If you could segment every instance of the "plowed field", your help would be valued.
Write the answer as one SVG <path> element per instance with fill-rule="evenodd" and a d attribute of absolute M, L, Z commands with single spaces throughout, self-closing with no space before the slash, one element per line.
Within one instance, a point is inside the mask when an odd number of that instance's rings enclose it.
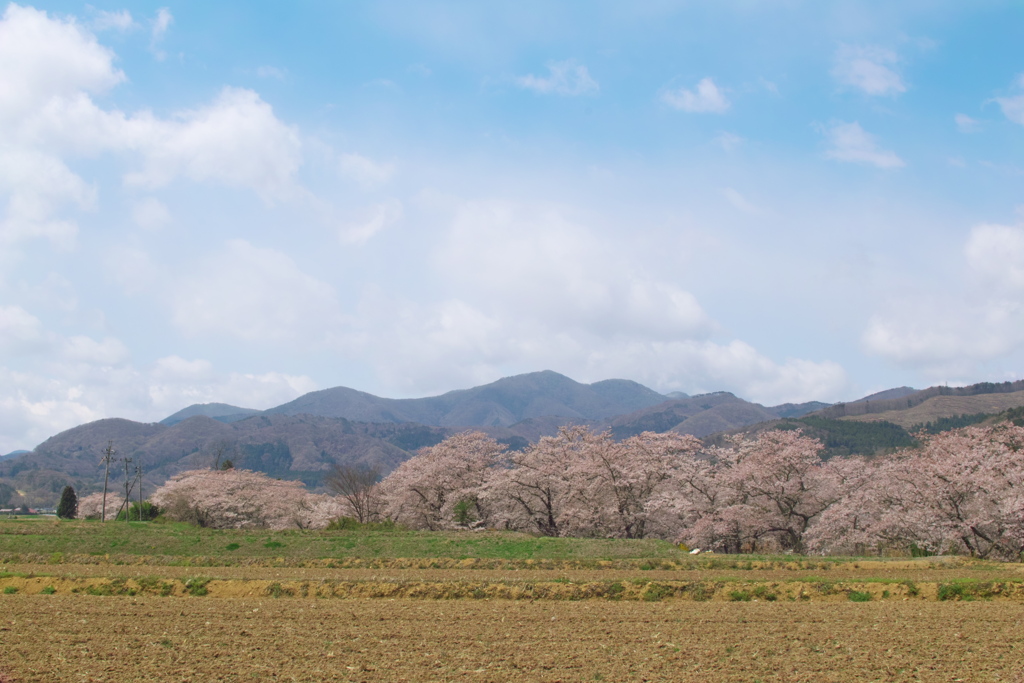
<path fill-rule="evenodd" d="M 7 674 L 16 682 L 85 681 L 681 681 L 1016 681 L 1024 665 L 1024 605 L 1007 602 L 739 603 L 556 601 L 306 600 L 8 595 L 1 597 L 0 645 Z"/>
<path fill-rule="evenodd" d="M 75 522 L 19 524 L 0 524 L 0 683 L 275 681 L 912 681 L 1024 681 L 1024 565 L 955 558 L 884 559 L 691 555 L 660 542 L 610 543 L 593 539 L 537 539 L 509 533 L 351 532 L 257 534 L 165 525 L 109 525 Z"/>

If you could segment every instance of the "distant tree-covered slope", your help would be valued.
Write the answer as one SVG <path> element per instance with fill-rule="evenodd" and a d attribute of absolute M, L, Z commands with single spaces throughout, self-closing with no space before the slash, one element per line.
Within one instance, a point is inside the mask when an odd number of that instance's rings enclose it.
<path fill-rule="evenodd" d="M 964 415 L 987 414 L 994 415 L 1006 410 L 1024 405 L 1024 390 L 1015 392 L 955 396 L 943 395 L 931 397 L 909 408 L 851 416 L 842 419 L 854 421 L 874 421 L 881 420 L 898 424 L 908 429 L 944 418 L 950 418 Z M 826 416 L 828 411 L 822 411 L 817 415 Z"/>
<path fill-rule="evenodd" d="M 24 492 L 31 505 L 52 505 L 65 485 L 73 485 L 82 496 L 102 488 L 104 474 L 103 451 L 111 443 L 117 458 L 130 457 L 132 472 L 136 463 L 143 465 L 145 488 L 150 490 L 177 472 L 188 469 L 210 467 L 230 459 L 236 466 L 263 471 L 278 478 L 300 479 L 316 487 L 333 464 L 366 465 L 387 473 L 421 447 L 436 444 L 453 432 L 447 429 L 415 424 L 360 424 L 342 419 L 311 416 L 261 415 L 228 424 L 201 415 L 170 425 L 138 423 L 119 419 L 101 420 L 65 431 L 42 443 L 34 452 L 0 463 L 0 482 Z M 123 463 L 117 461 L 112 468 L 112 481 L 123 480 Z"/>
<path fill-rule="evenodd" d="M 901 426 L 883 421 L 864 422 L 835 420 L 813 416 L 806 416 L 801 418 L 784 420 L 777 426 L 782 429 L 801 429 L 806 435 L 819 439 L 825 447 L 824 456 L 829 457 L 840 455 L 873 455 L 901 448 L 915 446 L 917 442 L 911 434 Z"/>
<path fill-rule="evenodd" d="M 0 455 L 0 461 L 15 458 L 30 452 L 26 450 L 17 450 L 4 455 Z"/>
<path fill-rule="evenodd" d="M 819 440 L 824 446 L 823 457 L 858 455 L 869 456 L 887 452 L 900 448 L 917 446 L 917 442 L 913 435 L 901 426 L 882 421 L 864 422 L 823 418 L 816 415 L 808 415 L 798 418 L 787 418 L 769 421 L 726 432 L 710 435 L 704 439 L 706 444 L 724 446 L 730 438 L 746 439 L 755 437 L 762 432 L 773 429 L 794 430 L 799 429 L 806 435 Z"/>
<path fill-rule="evenodd" d="M 902 418 L 893 419 L 893 413 L 906 411 L 938 397 L 953 397 L 958 398 L 985 397 L 955 405 L 984 405 L 986 401 L 993 402 L 992 397 L 1001 394 L 1012 394 L 1024 392 L 1024 380 L 1014 382 L 994 383 L 985 382 L 963 387 L 937 386 L 892 398 L 890 392 L 902 392 L 904 388 L 882 392 L 873 396 L 890 396 L 876 400 L 871 396 L 854 402 L 836 404 L 818 411 L 818 416 L 832 419 L 847 418 L 854 418 L 862 416 L 877 416 L 884 413 L 888 415 L 879 418 L 902 424 Z M 1003 405 L 994 409 L 997 411 L 1013 406 Z M 982 411 L 976 410 L 959 410 L 960 413 Z"/>
<path fill-rule="evenodd" d="M 388 399 L 343 387 L 338 387 L 310 393 L 283 405 L 267 410 L 265 414 L 307 414 L 370 422 L 414 422 L 427 425 L 448 427 L 465 426 L 509 426 L 529 418 L 557 417 L 569 420 L 599 420 L 664 402 L 666 397 L 635 382 L 624 380 L 607 380 L 590 384 L 582 384 L 551 370 L 504 378 L 487 385 L 419 399 Z"/>
<path fill-rule="evenodd" d="M 661 432 L 674 431 L 702 437 L 784 417 L 797 417 L 819 409 L 825 404 L 814 402 L 802 404 L 785 404 L 773 407 L 767 407 L 741 399 L 728 392 L 717 392 L 692 397 L 668 401 L 602 422 L 601 426 L 608 428 L 618 440 L 647 431 Z"/>
<path fill-rule="evenodd" d="M 187 407 L 163 419 L 160 423 L 169 426 L 182 421 L 190 417 L 203 416 L 225 422 L 234 422 L 259 413 L 259 410 L 244 408 L 222 403 L 208 403 L 206 404 L 195 404 Z"/>
<path fill-rule="evenodd" d="M 906 386 L 884 390 L 874 393 L 857 400 L 848 403 L 859 403 L 902 398 L 917 393 L 919 390 Z"/>

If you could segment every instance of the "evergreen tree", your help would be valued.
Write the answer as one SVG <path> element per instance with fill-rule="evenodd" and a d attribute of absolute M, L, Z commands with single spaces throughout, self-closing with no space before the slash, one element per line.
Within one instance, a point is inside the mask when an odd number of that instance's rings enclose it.
<path fill-rule="evenodd" d="M 69 485 L 64 487 L 57 510 L 57 517 L 64 519 L 70 519 L 75 518 L 77 514 L 78 502 L 77 496 L 73 488 Z"/>

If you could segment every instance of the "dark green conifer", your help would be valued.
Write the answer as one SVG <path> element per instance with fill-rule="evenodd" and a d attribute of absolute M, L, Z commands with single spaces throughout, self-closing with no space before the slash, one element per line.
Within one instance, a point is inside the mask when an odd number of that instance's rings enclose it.
<path fill-rule="evenodd" d="M 78 502 L 77 496 L 72 486 L 69 485 L 64 487 L 57 510 L 57 514 L 58 518 L 67 519 L 71 519 L 75 518 L 77 514 Z"/>

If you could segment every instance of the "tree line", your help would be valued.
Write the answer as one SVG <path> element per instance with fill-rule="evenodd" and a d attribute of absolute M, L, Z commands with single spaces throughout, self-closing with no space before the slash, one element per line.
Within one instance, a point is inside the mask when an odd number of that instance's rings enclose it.
<path fill-rule="evenodd" d="M 276 480 L 241 468 L 194 470 L 178 474 L 154 492 L 148 501 L 170 518 L 218 528 L 322 528 L 346 519 L 353 523 L 392 522 L 417 530 L 504 529 L 550 536 L 633 538 L 656 537 L 716 552 L 779 552 L 851 554 L 921 551 L 1018 560 L 1024 548 L 1024 427 L 1004 423 L 920 436 L 920 445 L 873 457 L 823 457 L 823 443 L 795 429 L 774 430 L 708 447 L 691 435 L 646 432 L 620 441 L 582 426 L 569 426 L 520 450 L 512 450 L 481 432 L 465 432 L 423 449 L 381 481 L 374 470 L 338 467 L 327 479 L 331 494 L 310 493 L 301 482 Z M 96 493 L 79 501 L 79 516 L 100 516 L 100 502 Z"/>
<path fill-rule="evenodd" d="M 520 452 L 507 452 L 481 432 L 455 436 L 405 462 L 379 485 L 383 514 L 412 528 L 439 529 L 473 526 L 519 530 L 547 535 L 637 538 L 652 536 L 720 552 L 806 552 L 828 554 L 905 552 L 910 549 L 1019 560 L 1024 546 L 1024 428 L 1008 423 L 921 436 L 921 445 L 874 457 L 822 457 L 824 444 L 796 430 L 768 430 L 755 438 L 707 448 L 691 435 L 645 433 L 620 442 L 582 427 L 568 427 Z"/>

